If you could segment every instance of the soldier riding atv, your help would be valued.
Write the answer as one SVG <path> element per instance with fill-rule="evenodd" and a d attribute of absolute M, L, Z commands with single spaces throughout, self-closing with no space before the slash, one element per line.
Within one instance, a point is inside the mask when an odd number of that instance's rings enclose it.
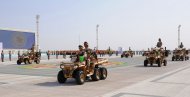
<path fill-rule="evenodd" d="M 175 49 L 173 52 L 172 61 L 176 61 L 179 60 L 184 61 L 185 60 L 189 60 L 188 52 L 189 51 L 184 48 L 177 48 L 179 49 Z"/>
<path fill-rule="evenodd" d="M 80 85 L 84 83 L 87 77 L 90 77 L 93 81 L 104 80 L 107 78 L 107 69 L 104 67 L 102 67 L 102 64 L 108 62 L 108 60 L 106 59 L 98 59 L 95 57 L 91 55 L 93 55 L 92 51 L 90 54 L 89 48 L 87 52 L 87 48 L 83 49 L 81 45 L 79 45 L 79 51 L 76 57 L 73 57 L 71 58 L 72 62 L 66 62 L 68 63 L 62 62 L 61 62 L 60 66 L 61 70 L 58 72 L 57 79 L 59 83 L 65 83 L 68 78 L 73 78 L 77 81 L 75 82 Z"/>
<path fill-rule="evenodd" d="M 146 68 L 149 63 L 152 67 L 154 63 L 155 64 L 158 64 L 158 67 L 161 67 L 162 66 L 162 62 L 165 67 L 167 65 L 167 61 L 166 58 L 168 55 L 168 54 L 167 50 L 164 50 L 160 48 L 154 48 L 154 49 L 150 51 L 148 55 L 147 55 L 145 60 L 144 61 L 144 65 Z"/>
<path fill-rule="evenodd" d="M 34 62 L 37 64 L 41 63 L 40 62 L 40 54 L 37 52 L 33 53 L 24 53 L 21 57 L 20 55 L 18 60 L 17 61 L 18 66 L 19 65 L 23 62 L 25 63 L 23 64 L 32 64 Z"/>
<path fill-rule="evenodd" d="M 130 47 L 129 46 L 129 51 L 124 51 L 121 56 L 121 58 L 126 57 L 127 59 L 130 55 L 132 58 L 134 54 Z"/>
<path fill-rule="evenodd" d="M 125 51 L 121 54 L 121 58 L 125 57 L 127 58 L 130 57 L 128 56 L 133 57 L 133 52 L 131 51 Z"/>
<path fill-rule="evenodd" d="M 162 47 L 162 43 L 160 37 L 159 39 L 159 43 L 158 41 L 156 46 L 158 46 L 154 48 L 150 51 L 146 57 L 146 59 L 144 61 L 144 65 L 146 68 L 149 63 L 152 67 L 153 64 L 158 64 L 158 67 L 161 67 L 163 63 L 164 67 L 165 65 L 166 67 L 167 63 L 166 57 L 168 57 L 168 51 L 167 51 L 165 46 L 165 51 Z"/>
<path fill-rule="evenodd" d="M 187 49 L 182 47 L 184 47 L 182 41 L 181 44 L 177 47 L 179 48 L 176 48 L 173 52 L 172 61 L 177 60 L 175 61 L 179 60 L 184 61 L 185 60 L 189 60 L 188 51 L 189 50 L 185 50 Z"/>

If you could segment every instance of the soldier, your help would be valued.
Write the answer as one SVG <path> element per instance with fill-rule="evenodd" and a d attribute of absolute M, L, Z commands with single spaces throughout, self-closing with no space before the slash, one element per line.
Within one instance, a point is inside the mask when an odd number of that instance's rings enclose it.
<path fill-rule="evenodd" d="M 63 58 L 66 59 L 66 51 L 63 51 Z"/>
<path fill-rule="evenodd" d="M 50 51 L 48 49 L 47 54 L 48 60 L 50 60 Z"/>
<path fill-rule="evenodd" d="M 87 59 L 92 59 L 93 58 L 97 59 L 97 55 L 95 51 L 92 51 L 92 49 L 90 49 L 88 43 L 86 42 L 84 42 L 84 45 L 85 49 L 84 50 L 87 56 L 86 55 Z"/>
<path fill-rule="evenodd" d="M 131 51 L 131 48 L 129 46 L 129 51 Z"/>
<path fill-rule="evenodd" d="M 38 55 L 41 60 L 41 50 L 39 50 Z"/>
<path fill-rule="evenodd" d="M 182 41 L 179 47 L 182 48 L 184 47 Z"/>
<path fill-rule="evenodd" d="M 89 50 L 88 43 L 86 42 L 84 42 L 84 48 L 85 46 L 84 50 L 86 59 L 86 63 L 88 63 L 85 65 L 89 65 L 90 63 L 90 58 L 92 50 L 90 48 Z"/>
<path fill-rule="evenodd" d="M 89 49 L 89 47 L 88 42 L 84 42 L 84 47 L 85 47 L 84 51 L 89 53 L 93 50 Z"/>
<path fill-rule="evenodd" d="M 92 57 L 92 51 L 89 47 L 88 43 L 86 42 L 84 42 L 84 44 L 85 50 L 84 48 L 85 55 L 84 53 L 85 59 L 85 63 L 87 67 L 87 71 L 89 71 L 90 67 L 90 64 L 92 60 L 93 55 Z M 88 76 L 85 77 L 87 78 L 85 79 L 90 80 L 90 77 Z"/>
<path fill-rule="evenodd" d="M 156 46 L 159 48 L 163 47 L 162 46 L 162 43 L 160 37 L 159 39 Z"/>
<path fill-rule="evenodd" d="M 11 61 L 11 51 L 9 51 L 9 61 Z"/>
<path fill-rule="evenodd" d="M 84 55 L 85 53 L 82 45 L 79 45 L 79 53 L 78 51 L 76 62 L 83 62 L 84 60 Z"/>
<path fill-rule="evenodd" d="M 55 54 L 56 54 L 56 59 L 58 59 L 59 52 L 57 50 Z"/>
<path fill-rule="evenodd" d="M 30 50 L 31 50 L 31 53 L 34 53 L 35 47 L 35 45 L 33 44 Z"/>
<path fill-rule="evenodd" d="M 4 53 L 2 49 L 1 56 L 1 61 L 4 62 Z"/>
<path fill-rule="evenodd" d="M 18 60 L 19 58 L 21 55 L 20 56 L 20 51 L 18 51 Z"/>
<path fill-rule="evenodd" d="M 116 51 L 116 56 L 118 56 L 118 51 Z"/>

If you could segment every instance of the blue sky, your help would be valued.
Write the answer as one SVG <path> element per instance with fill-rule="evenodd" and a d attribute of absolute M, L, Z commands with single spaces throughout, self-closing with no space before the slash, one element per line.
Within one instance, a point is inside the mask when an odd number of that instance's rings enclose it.
<path fill-rule="evenodd" d="M 190 48 L 189 36 L 190 28 L 190 0 L 0 0 L 0 28 L 12 28 L 36 31 L 35 17 L 37 13 L 40 15 L 40 48 L 44 50 L 76 49 L 79 43 L 79 36 L 80 38 L 80 44 L 85 41 L 89 42 L 91 48 L 94 48 L 96 45 L 96 25 L 99 24 L 99 49 L 106 49 L 110 46 L 111 48 L 115 50 L 119 47 L 123 47 L 124 49 L 128 49 L 129 45 L 133 50 L 140 50 L 149 48 L 155 46 L 157 41 L 160 36 L 163 42 L 163 46 L 165 46 L 169 49 L 173 49 L 177 47 L 178 39 L 177 27 L 181 23 L 181 40 L 186 48 Z"/>

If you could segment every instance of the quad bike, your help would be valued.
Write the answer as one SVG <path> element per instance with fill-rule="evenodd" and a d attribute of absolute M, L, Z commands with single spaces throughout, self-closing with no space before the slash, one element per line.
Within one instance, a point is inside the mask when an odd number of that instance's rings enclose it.
<path fill-rule="evenodd" d="M 76 62 L 76 57 L 72 57 L 71 60 L 73 62 L 66 62 L 68 63 L 62 62 L 61 61 L 60 68 L 61 70 L 58 72 L 57 79 L 59 83 L 65 83 L 68 78 L 73 78 L 75 79 L 77 84 L 81 85 L 82 83 L 83 85 L 87 77 L 90 77 L 93 81 L 104 80 L 107 78 L 107 73 L 108 73 L 106 68 L 101 65 L 108 62 L 108 60 L 107 59 L 103 59 L 99 58 L 97 60 L 93 60 L 93 58 L 90 62 L 88 66 L 87 64 L 89 63 L 85 61 L 82 61 Z M 82 56 L 80 56 L 80 60 L 84 60 L 84 57 Z"/>

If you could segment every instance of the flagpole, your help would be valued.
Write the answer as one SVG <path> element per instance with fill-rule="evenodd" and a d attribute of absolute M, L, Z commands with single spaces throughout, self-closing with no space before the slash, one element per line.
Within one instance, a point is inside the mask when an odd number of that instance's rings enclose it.
<path fill-rule="evenodd" d="M 181 25 L 179 25 L 178 28 L 178 48 L 180 45 L 180 29 Z"/>
<path fill-rule="evenodd" d="M 96 50 L 98 50 L 98 29 L 99 25 L 97 23 L 96 30 L 96 37 L 97 45 Z"/>
<path fill-rule="evenodd" d="M 36 15 L 36 28 L 37 40 L 37 44 L 36 42 L 37 46 L 36 50 L 38 53 L 39 49 L 39 19 L 40 15 Z"/>

